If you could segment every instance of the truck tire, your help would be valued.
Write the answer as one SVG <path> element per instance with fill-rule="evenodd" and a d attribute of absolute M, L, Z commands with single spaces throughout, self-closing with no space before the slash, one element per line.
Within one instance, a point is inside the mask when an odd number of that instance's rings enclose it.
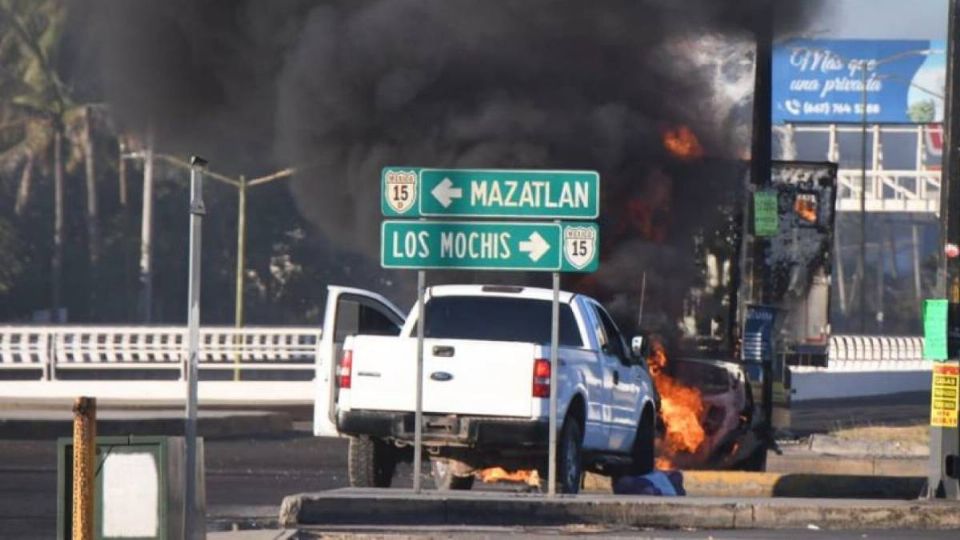
<path fill-rule="evenodd" d="M 557 490 L 562 493 L 575 494 L 579 492 L 583 475 L 582 456 L 583 429 L 578 418 L 571 416 L 566 416 L 558 442 L 557 477 Z"/>
<path fill-rule="evenodd" d="M 351 487 L 376 487 L 385 488 L 390 487 L 397 460 L 397 453 L 395 449 L 382 441 L 366 437 L 351 437 L 349 441 L 348 458 L 348 474 Z"/>
<path fill-rule="evenodd" d="M 655 453 L 656 421 L 655 416 L 649 409 L 645 409 L 638 426 L 632 451 L 632 463 L 630 473 L 633 475 L 645 475 L 651 473 L 655 467 Z"/>
<path fill-rule="evenodd" d="M 447 459 L 431 459 L 431 473 L 437 489 L 442 491 L 451 490 L 470 490 L 474 483 L 475 478 L 473 475 L 465 476 L 457 476 L 453 474 L 453 468 Z"/>

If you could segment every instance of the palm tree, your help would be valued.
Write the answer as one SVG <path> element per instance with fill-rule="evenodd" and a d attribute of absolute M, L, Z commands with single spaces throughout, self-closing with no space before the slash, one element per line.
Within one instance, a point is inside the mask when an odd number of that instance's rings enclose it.
<path fill-rule="evenodd" d="M 66 141 L 82 151 L 86 175 L 88 252 L 91 269 L 95 274 L 99 263 L 100 247 L 90 106 L 76 104 L 71 98 L 69 90 L 60 78 L 54 63 L 65 23 L 66 4 L 55 0 L 0 0 L 0 120 L 0 144 L 0 168 L 21 170 L 21 178 L 15 210 L 20 213 L 28 202 L 36 157 L 52 154 L 53 165 L 54 205 L 53 250 L 51 261 L 52 286 L 51 301 L 54 309 L 60 307 L 63 260 L 64 220 L 64 145 Z"/>

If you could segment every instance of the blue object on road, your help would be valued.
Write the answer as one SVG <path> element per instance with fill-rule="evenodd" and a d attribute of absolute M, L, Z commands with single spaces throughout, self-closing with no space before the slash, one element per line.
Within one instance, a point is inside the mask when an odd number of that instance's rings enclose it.
<path fill-rule="evenodd" d="M 665 496 L 686 496 L 683 484 L 683 477 L 681 472 L 676 470 L 657 471 L 644 475 L 615 477 L 612 483 L 613 493 L 618 494 Z"/>

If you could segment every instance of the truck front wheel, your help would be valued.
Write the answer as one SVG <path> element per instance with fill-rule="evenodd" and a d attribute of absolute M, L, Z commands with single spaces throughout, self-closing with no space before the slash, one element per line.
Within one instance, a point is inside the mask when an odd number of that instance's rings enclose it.
<path fill-rule="evenodd" d="M 348 460 L 348 474 L 351 487 L 390 487 L 396 466 L 397 460 L 397 450 L 383 441 L 367 437 L 351 437 L 349 441 Z"/>

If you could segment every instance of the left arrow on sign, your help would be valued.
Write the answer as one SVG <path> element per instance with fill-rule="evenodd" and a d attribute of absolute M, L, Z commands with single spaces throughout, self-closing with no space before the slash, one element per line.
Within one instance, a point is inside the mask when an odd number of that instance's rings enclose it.
<path fill-rule="evenodd" d="M 435 186 L 431 193 L 440 203 L 445 208 L 449 207 L 453 199 L 458 199 L 462 197 L 462 188 L 453 188 L 453 182 L 448 178 L 444 178 L 440 183 Z"/>
<path fill-rule="evenodd" d="M 550 248 L 550 244 L 536 231 L 531 233 L 527 240 L 519 242 L 519 250 L 522 252 L 528 253 L 531 260 L 535 262 L 539 260 Z"/>

